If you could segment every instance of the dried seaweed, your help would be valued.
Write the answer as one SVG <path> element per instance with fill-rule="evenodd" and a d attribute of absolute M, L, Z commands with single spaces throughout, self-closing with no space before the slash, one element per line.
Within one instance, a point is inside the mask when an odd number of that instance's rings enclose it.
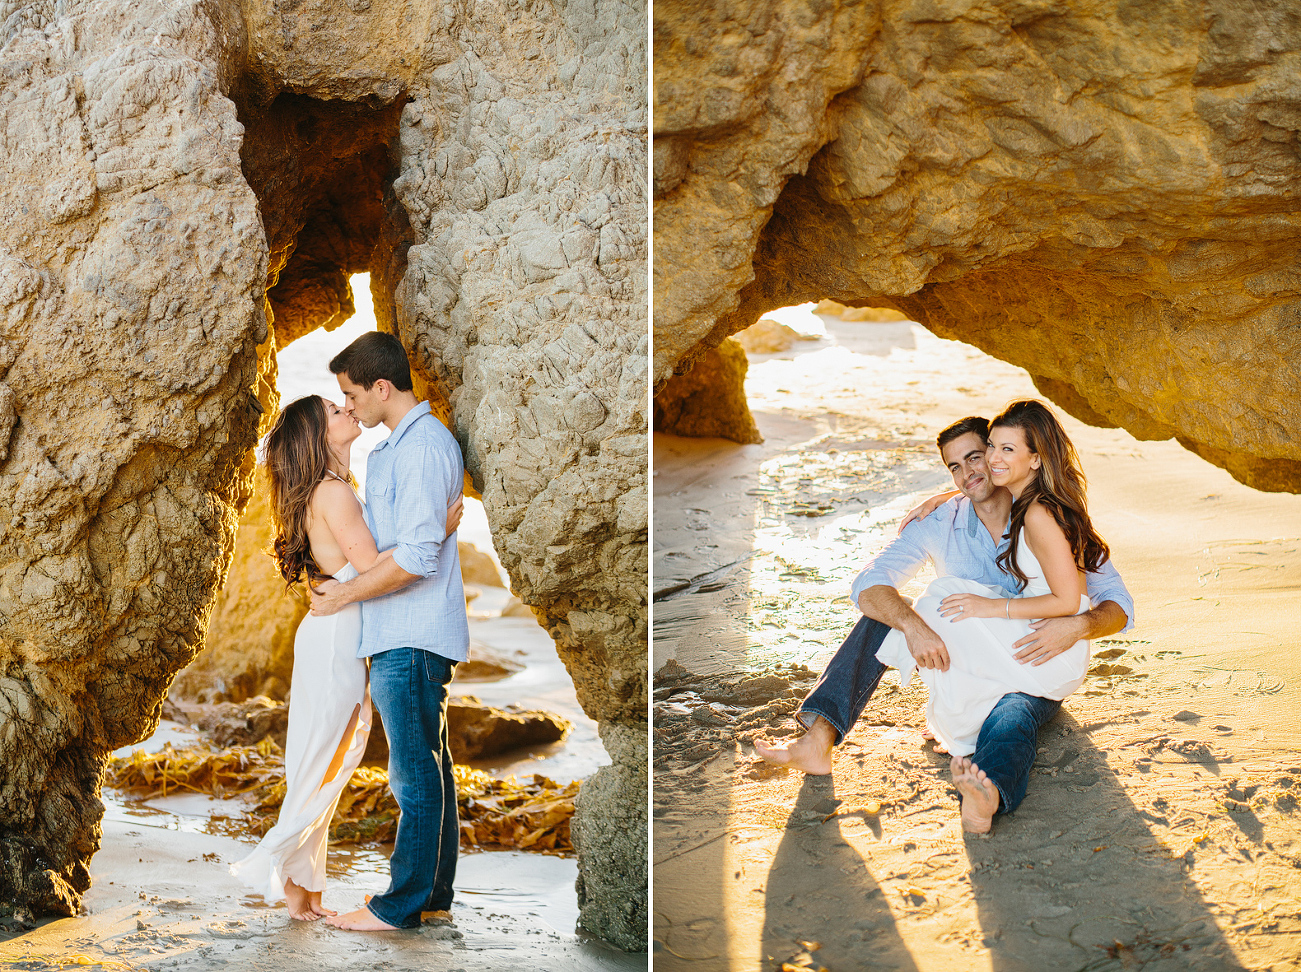
<path fill-rule="evenodd" d="M 216 750 L 198 746 L 176 749 L 169 744 L 155 754 L 136 749 L 130 757 L 114 758 L 108 766 L 107 784 L 142 801 L 184 792 L 204 793 L 223 799 L 238 797 L 251 805 L 240 817 L 214 817 L 210 829 L 223 833 L 264 835 L 276 822 L 286 790 L 283 750 L 268 736 L 255 745 Z M 580 784 L 576 781 L 563 785 L 537 774 L 522 783 L 513 778 L 503 780 L 464 765 L 454 765 L 462 848 L 512 848 L 563 856 L 573 854 L 569 825 Z M 344 788 L 330 825 L 330 841 L 342 845 L 393 841 L 400 813 L 384 769 L 360 766 Z"/>

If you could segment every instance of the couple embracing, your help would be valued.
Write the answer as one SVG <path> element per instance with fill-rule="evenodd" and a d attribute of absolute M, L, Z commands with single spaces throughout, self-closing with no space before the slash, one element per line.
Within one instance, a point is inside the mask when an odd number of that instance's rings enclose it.
<path fill-rule="evenodd" d="M 313 607 L 296 632 L 286 753 L 286 791 L 278 821 L 250 856 L 231 866 L 232 872 L 271 902 L 285 898 L 293 918 L 326 921 L 348 931 L 418 927 L 423 911 L 450 910 L 459 842 L 456 796 L 446 722 L 447 689 L 456 663 L 467 658 L 469 636 L 455 531 L 461 517 L 462 458 L 453 436 L 414 393 L 406 353 L 395 336 L 373 331 L 353 342 L 329 363 L 346 401 L 342 407 L 317 396 L 302 397 L 281 410 L 263 446 L 270 487 L 276 565 L 288 585 L 306 577 Z M 342 916 L 322 906 L 329 824 L 341 792 L 362 758 L 370 728 L 372 700 L 382 719 L 390 747 L 389 784 L 401 810 L 388 890 Z M 368 456 L 365 505 L 356 494 L 349 466 L 350 447 L 361 429 L 382 423 L 392 432 Z"/>
<path fill-rule="evenodd" d="M 854 726 L 888 666 L 897 668 L 905 685 L 915 671 L 928 687 L 927 730 L 952 756 L 950 767 L 960 800 L 962 824 L 968 832 L 987 833 L 996 814 L 1013 812 L 1024 797 L 1037 748 L 1037 730 L 1058 712 L 1062 700 L 1082 684 L 1090 662 L 1089 640 L 1132 627 L 1133 602 L 1087 512 L 1084 479 L 1076 451 L 1055 415 L 1041 401 L 1014 401 L 991 421 L 968 416 L 941 432 L 936 443 L 958 489 L 933 497 L 906 518 L 898 535 L 857 578 L 851 591 L 862 617 L 795 715 L 807 732 L 790 743 L 754 742 L 760 757 L 813 774 L 830 774 L 832 750 Z M 929 560 L 939 575 L 912 606 L 898 593 Z"/>

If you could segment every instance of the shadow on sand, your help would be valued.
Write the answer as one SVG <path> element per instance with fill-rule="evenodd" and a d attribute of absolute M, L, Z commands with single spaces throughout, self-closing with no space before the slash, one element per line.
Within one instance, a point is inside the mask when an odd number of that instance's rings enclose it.
<path fill-rule="evenodd" d="M 914 970 L 918 968 L 899 931 L 883 889 L 877 881 L 870 862 L 842 831 L 854 817 L 833 816 L 840 808 L 833 776 L 805 776 L 768 874 L 763 927 L 763 952 L 774 968 L 790 958 L 799 962 L 800 942 L 815 942 L 821 946 L 812 957 L 813 968 L 823 965 L 833 969 Z M 877 841 L 884 835 L 875 817 L 858 816 Z M 809 890 L 809 873 L 818 874 L 817 890 Z M 833 939 L 825 933 L 830 927 L 846 930 Z M 865 830 L 855 827 L 859 845 Z"/>
<path fill-rule="evenodd" d="M 972 887 L 982 929 L 996 970 L 1036 972 L 1046 969 L 1078 970 L 1141 969 L 1150 972 L 1196 969 L 1241 970 L 1194 881 L 1197 849 L 1177 857 L 1153 835 L 1147 820 L 1164 823 L 1160 808 L 1144 811 L 1135 806 L 1106 759 L 1072 715 L 1062 712 L 1041 731 L 1039 755 L 1027 798 L 1015 814 L 997 820 L 991 838 L 966 837 Z M 1070 768 L 1052 778 L 1044 774 Z"/>

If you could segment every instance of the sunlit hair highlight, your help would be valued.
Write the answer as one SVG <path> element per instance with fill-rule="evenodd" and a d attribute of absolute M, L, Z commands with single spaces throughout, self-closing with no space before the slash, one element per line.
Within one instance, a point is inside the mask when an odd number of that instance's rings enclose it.
<path fill-rule="evenodd" d="M 1026 512 L 1037 501 L 1050 511 L 1067 538 L 1077 567 L 1082 570 L 1093 572 L 1109 559 L 1109 547 L 1093 527 L 1086 506 L 1086 481 L 1076 451 L 1057 418 L 1045 404 L 1036 400 L 1018 400 L 1012 402 L 989 422 L 990 430 L 1001 427 L 1021 429 L 1029 450 L 1040 457 L 1040 467 L 1012 506 L 1009 547 L 996 559 L 1000 568 L 1014 577 L 1023 588 L 1028 578 L 1017 566 L 1016 559 Z"/>
<path fill-rule="evenodd" d="M 310 583 L 330 578 L 321 571 L 312 554 L 307 533 L 310 501 L 316 486 L 326 477 L 331 457 L 328 442 L 328 417 L 325 401 L 318 396 L 312 395 L 297 399 L 281 410 L 265 440 L 262 451 L 270 488 L 270 507 L 273 532 L 272 556 L 279 572 L 286 581 L 286 591 L 305 574 Z"/>

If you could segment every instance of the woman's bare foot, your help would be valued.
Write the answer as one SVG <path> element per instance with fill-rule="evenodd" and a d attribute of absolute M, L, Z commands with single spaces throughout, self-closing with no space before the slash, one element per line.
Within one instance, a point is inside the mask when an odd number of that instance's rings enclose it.
<path fill-rule="evenodd" d="M 772 743 L 762 739 L 755 739 L 753 743 L 756 753 L 766 761 L 779 765 L 792 767 L 810 775 L 826 775 L 832 772 L 831 755 L 835 740 L 834 731 L 828 722 L 819 716 L 806 733 L 790 742 Z"/>
<path fill-rule="evenodd" d="M 337 912 L 323 907 L 321 899 L 322 897 L 322 892 L 309 892 L 310 906 L 312 910 L 318 917 L 331 916 L 335 916 Z"/>
<path fill-rule="evenodd" d="M 950 768 L 954 784 L 962 795 L 961 818 L 964 831 L 971 833 L 989 833 L 993 817 L 998 809 L 1000 798 L 998 790 L 977 765 L 965 757 L 954 757 L 951 761 Z"/>
<path fill-rule="evenodd" d="M 286 880 L 284 889 L 287 907 L 292 918 L 307 921 L 314 921 L 321 916 L 312 908 L 311 893 L 299 886 L 291 880 Z"/>
<path fill-rule="evenodd" d="M 373 931 L 390 930 L 395 930 L 396 926 L 390 925 L 380 920 L 366 906 L 340 916 L 327 918 L 327 924 L 345 930 Z"/>

